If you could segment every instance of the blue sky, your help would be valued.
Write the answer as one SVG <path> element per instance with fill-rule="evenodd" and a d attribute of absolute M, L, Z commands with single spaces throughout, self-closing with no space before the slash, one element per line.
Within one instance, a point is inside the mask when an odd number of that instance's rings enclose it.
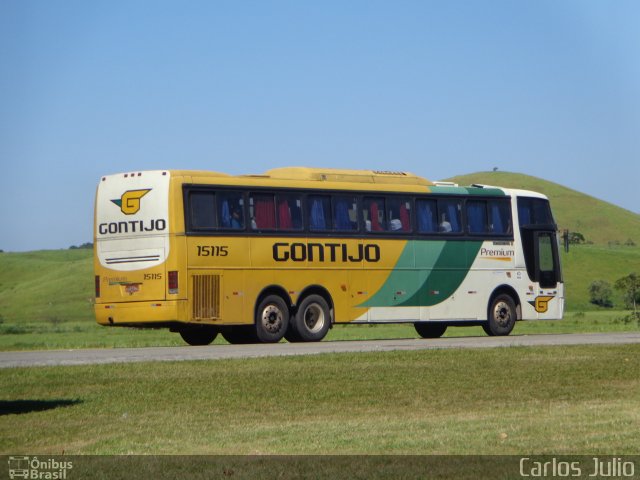
<path fill-rule="evenodd" d="M 439 1 L 213 1 L 61 1 L 1 0 L 0 11 L 0 249 L 7 251 L 62 248 L 92 240 L 94 190 L 101 175 L 126 171 L 167 168 L 215 170 L 233 174 L 258 173 L 273 167 L 290 165 L 408 170 L 433 180 L 495 168 L 543 177 L 639 213 L 640 133 L 640 2 L 623 0 Z"/>

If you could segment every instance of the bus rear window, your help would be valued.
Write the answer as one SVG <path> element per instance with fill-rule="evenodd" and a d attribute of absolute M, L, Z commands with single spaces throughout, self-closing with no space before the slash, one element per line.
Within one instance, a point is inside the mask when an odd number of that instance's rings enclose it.
<path fill-rule="evenodd" d="M 548 200 L 536 198 L 520 197 L 518 200 L 518 208 L 519 222 L 521 226 L 532 225 L 555 225 Z"/>

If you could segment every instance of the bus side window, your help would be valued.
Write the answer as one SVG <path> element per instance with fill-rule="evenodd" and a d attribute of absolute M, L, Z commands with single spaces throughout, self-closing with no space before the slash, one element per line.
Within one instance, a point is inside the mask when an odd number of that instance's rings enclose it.
<path fill-rule="evenodd" d="M 335 196 L 333 199 L 333 221 L 334 229 L 340 231 L 357 231 L 357 201 L 355 197 L 339 196 Z"/>
<path fill-rule="evenodd" d="M 281 230 L 302 230 L 302 219 L 301 196 L 296 194 L 279 194 L 277 197 L 277 207 L 278 229 Z"/>
<path fill-rule="evenodd" d="M 250 199 L 250 213 L 252 220 L 252 229 L 256 230 L 269 229 L 276 229 L 276 217 L 275 210 L 274 195 L 270 194 L 251 194 Z"/>
<path fill-rule="evenodd" d="M 466 205 L 467 220 L 469 233 L 477 233 L 482 234 L 487 233 L 488 229 L 487 216 L 487 205 L 486 201 L 480 200 L 467 200 Z"/>
<path fill-rule="evenodd" d="M 438 231 L 437 210 L 437 202 L 434 200 L 417 200 L 416 205 L 417 215 L 416 213 L 418 233 L 434 233 Z"/>
<path fill-rule="evenodd" d="M 411 231 L 411 225 L 410 216 L 411 204 L 408 198 L 400 198 L 392 197 L 387 199 L 388 213 L 388 231 L 400 233 Z"/>
<path fill-rule="evenodd" d="M 244 201 L 241 193 L 237 192 L 218 192 L 218 210 L 219 226 L 222 228 L 235 229 L 237 230 L 244 229 Z"/>
<path fill-rule="evenodd" d="M 309 220 L 309 228 L 313 231 L 323 231 L 331 229 L 331 218 L 330 214 L 331 210 L 331 200 L 329 196 L 311 196 L 308 198 L 307 207 L 308 209 L 307 216 Z"/>
<path fill-rule="evenodd" d="M 512 233 L 511 206 L 508 200 L 490 200 L 488 203 L 489 223 L 490 231 L 497 234 L 507 234 Z"/>
<path fill-rule="evenodd" d="M 521 226 L 526 225 L 550 225 L 554 224 L 553 216 L 552 216 L 549 203 L 547 200 L 527 197 L 520 197 L 517 202 L 518 208 L 519 223 Z"/>
<path fill-rule="evenodd" d="M 215 214 L 215 194 L 212 192 L 196 192 L 198 191 L 189 193 L 190 212 L 191 218 L 191 227 L 195 229 L 212 229 L 216 227 Z"/>
<path fill-rule="evenodd" d="M 363 212 L 366 231 L 377 232 L 381 232 L 385 230 L 386 221 L 385 220 L 385 202 L 384 198 L 370 198 L 365 197 L 364 202 Z"/>
<path fill-rule="evenodd" d="M 461 200 L 450 200 L 442 199 L 438 201 L 438 208 L 439 232 L 444 233 L 461 233 L 462 229 L 461 220 Z"/>

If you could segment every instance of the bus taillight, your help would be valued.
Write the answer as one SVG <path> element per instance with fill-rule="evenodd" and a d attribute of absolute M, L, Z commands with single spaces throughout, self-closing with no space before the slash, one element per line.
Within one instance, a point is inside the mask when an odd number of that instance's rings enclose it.
<path fill-rule="evenodd" d="M 177 294 L 179 285 L 178 284 L 178 271 L 169 271 L 168 274 L 168 288 L 169 294 Z"/>
<path fill-rule="evenodd" d="M 100 277 L 101 276 L 97 275 L 95 277 L 95 297 L 98 298 L 100 297 Z"/>

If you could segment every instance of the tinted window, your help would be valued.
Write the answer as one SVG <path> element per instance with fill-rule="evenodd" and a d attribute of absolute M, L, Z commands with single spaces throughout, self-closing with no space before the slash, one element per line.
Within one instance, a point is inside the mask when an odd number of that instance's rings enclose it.
<path fill-rule="evenodd" d="M 210 229 L 216 227 L 215 216 L 215 194 L 211 192 L 191 192 L 189 196 L 190 204 L 191 224 L 192 228 L 199 229 Z"/>
<path fill-rule="evenodd" d="M 217 204 L 217 209 L 219 221 L 219 226 L 222 228 L 235 229 L 244 229 L 244 201 L 241 193 L 237 192 L 219 192 L 217 195 L 218 199 Z"/>
<path fill-rule="evenodd" d="M 461 220 L 461 200 L 446 200 L 442 199 L 438 201 L 438 231 L 442 233 L 459 233 L 462 231 Z"/>
<path fill-rule="evenodd" d="M 296 194 L 281 194 L 277 196 L 277 225 L 279 230 L 301 230 L 303 225 L 302 222 L 302 205 L 301 196 Z"/>
<path fill-rule="evenodd" d="M 469 233 L 473 233 L 480 234 L 487 233 L 488 229 L 487 202 L 482 200 L 468 200 L 466 203 L 466 208 L 468 228 Z"/>
<path fill-rule="evenodd" d="M 411 231 L 411 222 L 410 218 L 411 206 L 411 201 L 407 198 L 398 198 L 394 197 L 387 199 L 388 217 L 388 231 L 401 233 Z"/>
<path fill-rule="evenodd" d="M 333 196 L 333 225 L 335 230 L 342 231 L 355 231 L 358 229 L 357 220 L 357 200 L 355 197 L 347 196 Z"/>
<path fill-rule="evenodd" d="M 511 232 L 511 212 L 509 200 L 481 200 L 469 199 L 466 203 L 466 210 L 468 229 L 469 233 L 476 234 L 486 234 L 490 233 L 503 235 Z"/>
<path fill-rule="evenodd" d="M 276 219 L 274 195 L 270 194 L 251 194 L 249 202 L 252 229 L 263 230 L 276 229 Z"/>
<path fill-rule="evenodd" d="M 331 229 L 331 198 L 328 196 L 309 196 L 307 204 L 308 211 L 307 213 L 309 221 L 309 226 L 312 231 L 323 231 Z"/>
<path fill-rule="evenodd" d="M 363 215 L 366 231 L 375 232 L 382 232 L 386 230 L 385 205 L 385 198 L 377 198 L 365 197 L 363 208 Z"/>
<path fill-rule="evenodd" d="M 549 235 L 540 235 L 539 240 L 539 267 L 541 272 L 553 272 L 555 268 L 554 263 L 553 247 L 552 244 L 553 238 Z"/>
<path fill-rule="evenodd" d="M 419 233 L 434 233 L 438 231 L 437 208 L 437 202 L 434 200 L 416 200 L 416 218 L 417 228 Z"/>
<path fill-rule="evenodd" d="M 499 234 L 508 234 L 512 233 L 511 205 L 509 200 L 490 200 L 488 203 L 489 225 L 489 230 L 494 233 Z"/>
<path fill-rule="evenodd" d="M 519 222 L 521 226 L 528 225 L 553 225 L 554 223 L 549 204 L 547 200 L 535 198 L 520 197 L 518 200 L 518 206 Z"/>

